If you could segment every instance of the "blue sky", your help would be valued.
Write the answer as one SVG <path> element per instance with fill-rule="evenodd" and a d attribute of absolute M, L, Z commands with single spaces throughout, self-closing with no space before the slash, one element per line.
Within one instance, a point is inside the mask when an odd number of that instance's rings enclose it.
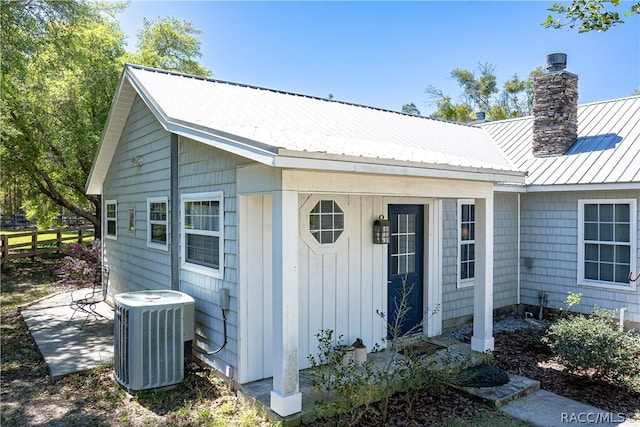
<path fill-rule="evenodd" d="M 154 20 L 165 15 L 189 21 L 204 32 L 200 35 L 202 56 L 198 61 L 213 72 L 213 78 L 326 98 L 330 93 L 338 100 L 399 111 L 404 104 L 413 102 L 425 116 L 435 110 L 424 90 L 430 84 L 455 97 L 461 92 L 449 75 L 454 68 L 475 69 L 480 62 L 494 64 L 500 86 L 515 73 L 524 78 L 535 67 L 544 66 L 547 53 L 562 52 L 568 55 L 567 70 L 579 76 L 579 102 L 584 103 L 629 96 L 640 84 L 640 16 L 628 18 L 626 23 L 603 33 L 578 34 L 576 30 L 545 30 L 540 24 L 546 17 L 552 2 L 539 1 L 357 2 L 230 2 L 208 1 L 132 1 L 124 12 L 117 16 L 133 51 L 143 17 Z"/>

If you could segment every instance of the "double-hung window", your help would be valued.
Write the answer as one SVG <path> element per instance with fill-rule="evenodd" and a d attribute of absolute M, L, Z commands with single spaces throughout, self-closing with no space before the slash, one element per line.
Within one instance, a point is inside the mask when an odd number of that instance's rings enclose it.
<path fill-rule="evenodd" d="M 105 200 L 105 232 L 104 234 L 106 238 L 115 239 L 117 238 L 117 200 Z"/>
<path fill-rule="evenodd" d="M 207 193 L 188 194 L 182 195 L 183 261 L 183 267 L 187 269 L 213 275 L 214 277 L 223 278 L 224 244 L 223 192 L 211 192 Z"/>
<path fill-rule="evenodd" d="M 458 240 L 459 254 L 458 277 L 458 287 L 465 287 L 474 285 L 475 269 L 475 206 L 473 200 L 458 200 Z"/>
<path fill-rule="evenodd" d="M 166 197 L 147 198 L 147 243 L 149 247 L 164 250 L 168 250 L 168 198 Z"/>
<path fill-rule="evenodd" d="M 578 253 L 578 282 L 583 285 L 590 285 L 631 289 L 635 289 L 635 283 L 629 281 L 629 272 L 635 272 L 636 246 L 637 232 L 636 227 L 636 199 L 622 199 L 620 200 L 580 200 L 578 216 L 579 220 L 578 229 L 579 248 Z"/>

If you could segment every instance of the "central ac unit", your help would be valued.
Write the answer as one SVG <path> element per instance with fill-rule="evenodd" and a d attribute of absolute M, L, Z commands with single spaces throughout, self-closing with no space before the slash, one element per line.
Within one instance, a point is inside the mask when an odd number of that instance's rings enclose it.
<path fill-rule="evenodd" d="M 184 378 L 184 353 L 185 343 L 194 339 L 194 298 L 184 293 L 166 290 L 150 290 L 117 294 L 114 298 L 115 305 L 114 336 L 114 375 L 117 382 L 129 391 L 136 391 L 166 387 L 180 383 Z"/>

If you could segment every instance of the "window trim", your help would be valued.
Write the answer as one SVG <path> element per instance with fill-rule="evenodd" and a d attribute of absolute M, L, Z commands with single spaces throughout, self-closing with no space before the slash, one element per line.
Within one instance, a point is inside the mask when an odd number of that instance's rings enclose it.
<path fill-rule="evenodd" d="M 460 289 L 473 287 L 475 283 L 475 269 L 474 272 L 474 277 L 463 279 L 461 277 L 461 265 L 462 261 L 461 256 L 461 251 L 462 245 L 475 244 L 475 239 L 471 240 L 462 240 L 462 209 L 463 205 L 470 205 L 475 206 L 475 199 L 457 199 L 456 222 L 457 243 L 456 248 L 456 270 L 457 288 Z M 475 216 L 473 222 L 475 226 Z M 474 256 L 474 263 L 476 261 Z"/>
<path fill-rule="evenodd" d="M 221 279 L 225 278 L 224 277 L 224 196 L 222 191 L 213 191 L 215 192 L 192 193 L 183 193 L 180 198 L 181 216 L 181 267 L 185 270 L 187 270 Z M 217 201 L 219 204 L 219 218 L 218 231 L 201 230 L 198 232 L 193 232 L 185 228 L 185 203 L 191 201 Z M 218 268 L 209 267 L 193 263 L 187 261 L 187 253 L 186 240 L 187 234 L 192 234 L 218 237 L 219 252 Z"/>
<path fill-rule="evenodd" d="M 592 287 L 625 291 L 636 291 L 636 282 L 630 282 L 629 285 L 619 285 L 614 283 L 589 279 L 585 279 L 585 255 L 584 247 L 585 243 L 584 236 L 584 206 L 587 204 L 629 204 L 629 216 L 630 224 L 629 229 L 630 237 L 629 241 L 630 253 L 630 271 L 635 272 L 637 268 L 636 264 L 637 242 L 637 199 L 578 199 L 578 219 L 577 223 L 578 231 L 577 235 L 578 239 L 577 258 L 577 283 L 579 286 Z"/>
<path fill-rule="evenodd" d="M 118 232 L 118 226 L 117 222 L 118 218 L 118 214 L 117 199 L 112 199 L 110 200 L 105 200 L 104 211 L 104 225 L 103 223 L 104 230 L 103 234 L 105 238 L 115 240 L 117 240 Z M 108 205 L 115 205 L 115 217 L 111 218 L 108 215 Z M 113 221 L 115 225 L 115 234 L 109 234 L 109 226 L 108 228 L 109 221 Z"/>
<path fill-rule="evenodd" d="M 299 235 L 302 240 L 313 253 L 317 255 L 334 254 L 344 249 L 350 239 L 350 234 L 353 229 L 353 224 L 350 222 L 353 218 L 349 201 L 347 196 L 332 194 L 319 194 L 315 193 L 306 195 L 304 201 L 299 208 Z M 344 228 L 342 233 L 335 243 L 328 243 L 320 244 L 310 232 L 309 223 L 309 215 L 311 211 L 320 200 L 327 200 L 329 199 L 335 201 L 343 212 Z"/>
<path fill-rule="evenodd" d="M 169 250 L 170 231 L 169 226 L 169 219 L 170 215 L 169 210 L 168 197 L 163 196 L 161 197 L 151 197 L 146 199 L 147 205 L 147 246 L 153 249 L 157 249 L 165 251 Z M 151 219 L 151 203 L 164 203 L 166 207 L 166 217 L 164 221 L 156 220 Z M 166 240 L 164 244 L 152 240 L 152 225 L 164 225 L 166 230 Z"/>

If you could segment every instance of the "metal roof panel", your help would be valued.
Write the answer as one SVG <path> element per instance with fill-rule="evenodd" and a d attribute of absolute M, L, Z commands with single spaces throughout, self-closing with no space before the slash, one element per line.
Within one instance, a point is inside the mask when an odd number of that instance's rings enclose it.
<path fill-rule="evenodd" d="M 527 185 L 565 185 L 629 183 L 640 182 L 640 96 L 626 98 L 592 103 L 578 106 L 578 138 L 571 148 L 563 155 L 555 156 L 537 157 L 532 153 L 533 127 L 533 116 L 529 117 L 484 123 L 478 125 L 487 131 L 518 169 L 528 171 Z"/>
<path fill-rule="evenodd" d="M 336 154 L 366 158 L 419 162 L 432 164 L 513 171 L 517 170 L 488 135 L 479 128 L 319 98 L 201 78 L 129 65 L 127 70 L 137 82 L 148 98 L 169 123 L 191 123 L 199 128 L 237 136 L 270 148 L 302 152 Z"/>

